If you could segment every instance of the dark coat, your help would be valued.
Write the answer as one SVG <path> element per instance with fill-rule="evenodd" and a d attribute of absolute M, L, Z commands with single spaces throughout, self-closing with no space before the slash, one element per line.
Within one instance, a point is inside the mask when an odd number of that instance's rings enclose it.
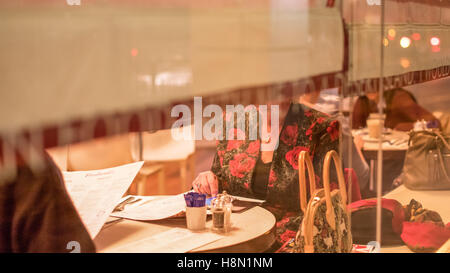
<path fill-rule="evenodd" d="M 64 183 L 60 171 L 47 154 L 42 171 L 35 173 L 25 165 L 18 166 L 18 173 L 15 179 L 11 181 L 0 181 L 0 252 L 60 252 L 67 253 L 73 250 L 68 243 L 74 241 L 79 243 L 81 252 L 95 252 L 95 246 L 81 220 L 65 189 Z"/>

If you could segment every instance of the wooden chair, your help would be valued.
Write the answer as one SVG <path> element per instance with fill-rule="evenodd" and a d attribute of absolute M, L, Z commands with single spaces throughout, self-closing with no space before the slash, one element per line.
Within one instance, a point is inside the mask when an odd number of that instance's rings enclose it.
<path fill-rule="evenodd" d="M 176 162 L 180 167 L 180 177 L 181 181 L 180 186 L 180 192 L 184 192 L 190 188 L 190 183 L 194 179 L 195 171 L 195 161 L 193 155 L 195 151 L 194 126 L 186 126 L 188 127 L 174 129 L 160 130 L 153 133 L 142 133 L 143 155 L 142 153 L 145 164 L 162 164 L 172 162 Z M 133 146 L 132 153 L 133 158 L 139 158 L 138 139 L 138 133 L 131 136 L 132 148 Z M 159 182 L 161 187 L 163 187 L 164 182 Z M 183 133 L 185 137 L 181 137 Z M 178 139 L 179 136 L 182 139 Z"/>

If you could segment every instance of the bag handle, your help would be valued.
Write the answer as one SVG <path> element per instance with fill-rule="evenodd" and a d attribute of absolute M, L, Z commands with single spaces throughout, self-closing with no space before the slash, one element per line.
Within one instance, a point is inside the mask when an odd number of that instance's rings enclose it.
<path fill-rule="evenodd" d="M 329 225 L 334 229 L 336 228 L 335 217 L 334 210 L 332 206 L 330 186 L 330 168 L 331 160 L 333 159 L 335 167 L 338 177 L 339 189 L 341 196 L 342 204 L 344 204 L 344 208 L 346 208 L 347 200 L 347 194 L 346 190 L 344 174 L 343 173 L 341 160 L 336 151 L 332 150 L 326 153 L 324 162 L 323 171 L 323 181 L 326 203 L 327 208 L 326 213 L 326 218 Z M 347 209 L 344 210 L 347 211 Z"/>
<path fill-rule="evenodd" d="M 441 150 L 440 151 L 439 147 L 437 148 L 439 163 L 439 165 L 442 170 L 445 179 L 449 182 L 450 182 L 450 178 L 448 174 L 447 173 L 443 158 Z M 450 150 L 450 145 L 449 145 L 444 137 L 438 131 L 434 131 L 434 132 L 436 136 L 436 140 L 439 139 L 441 140 L 445 147 L 449 150 Z"/>
<path fill-rule="evenodd" d="M 450 150 L 450 146 L 446 140 L 442 135 L 442 134 L 437 131 L 433 132 L 442 140 L 442 142 L 447 149 Z"/>
<path fill-rule="evenodd" d="M 312 162 L 309 153 L 306 151 L 301 151 L 299 155 L 298 163 L 299 175 L 299 193 L 300 207 L 304 214 L 306 213 L 307 202 L 306 187 L 306 182 L 305 163 L 307 168 L 310 185 L 310 196 L 314 195 L 315 189 L 315 174 Z"/>
<path fill-rule="evenodd" d="M 448 174 L 447 173 L 446 168 L 444 162 L 444 161 L 441 150 L 439 149 L 437 149 L 438 153 L 439 161 L 440 164 L 439 164 L 441 168 L 445 178 L 448 182 L 450 182 L 450 178 Z"/>
<path fill-rule="evenodd" d="M 414 131 L 410 131 L 410 137 L 408 143 L 408 145 L 409 147 L 413 136 L 419 134 L 425 134 L 431 136 L 435 136 L 437 140 L 438 138 L 441 139 L 442 142 L 445 147 L 450 150 L 450 145 L 444 137 L 438 130 L 428 131 L 422 130 L 424 131 L 417 131 L 419 132 Z"/>

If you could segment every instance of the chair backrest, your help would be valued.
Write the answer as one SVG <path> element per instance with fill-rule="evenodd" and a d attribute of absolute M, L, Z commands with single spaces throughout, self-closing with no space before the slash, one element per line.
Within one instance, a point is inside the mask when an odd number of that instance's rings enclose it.
<path fill-rule="evenodd" d="M 185 159 L 195 151 L 194 126 L 187 126 L 183 128 L 160 130 L 153 133 L 143 133 L 143 159 L 146 161 L 164 161 L 181 160 Z M 132 154 L 133 158 L 138 159 L 138 135 L 134 134 L 131 138 Z M 185 133 L 185 137 L 181 137 L 183 133 Z M 178 139 L 177 136 L 181 136 Z"/>
<path fill-rule="evenodd" d="M 80 171 L 100 169 L 108 168 L 134 162 L 131 154 L 129 134 L 93 140 L 77 144 L 70 145 L 68 149 L 67 158 L 67 171 Z"/>
<path fill-rule="evenodd" d="M 63 171 L 67 171 L 67 166 L 68 150 L 68 146 L 62 146 L 60 147 L 55 147 L 48 149 L 46 149 L 47 152 L 60 170 Z"/>

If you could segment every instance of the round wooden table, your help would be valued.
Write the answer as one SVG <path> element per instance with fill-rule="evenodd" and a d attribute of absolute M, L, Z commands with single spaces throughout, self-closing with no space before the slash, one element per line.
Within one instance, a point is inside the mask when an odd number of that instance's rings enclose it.
<path fill-rule="evenodd" d="M 232 213 L 231 217 L 233 226 L 232 230 L 222 238 L 218 240 L 194 249 L 189 252 L 241 253 L 245 253 L 264 252 L 275 242 L 276 236 L 275 230 L 276 226 L 276 221 L 273 214 L 260 206 L 257 206 L 242 212 Z M 186 222 L 185 218 L 177 218 L 158 221 L 146 222 L 141 221 L 123 220 L 103 228 L 94 241 L 98 252 L 116 252 L 115 250 L 123 246 L 169 230 L 173 228 L 186 228 Z M 209 232 L 212 225 L 211 216 L 208 216 L 205 232 Z"/>

